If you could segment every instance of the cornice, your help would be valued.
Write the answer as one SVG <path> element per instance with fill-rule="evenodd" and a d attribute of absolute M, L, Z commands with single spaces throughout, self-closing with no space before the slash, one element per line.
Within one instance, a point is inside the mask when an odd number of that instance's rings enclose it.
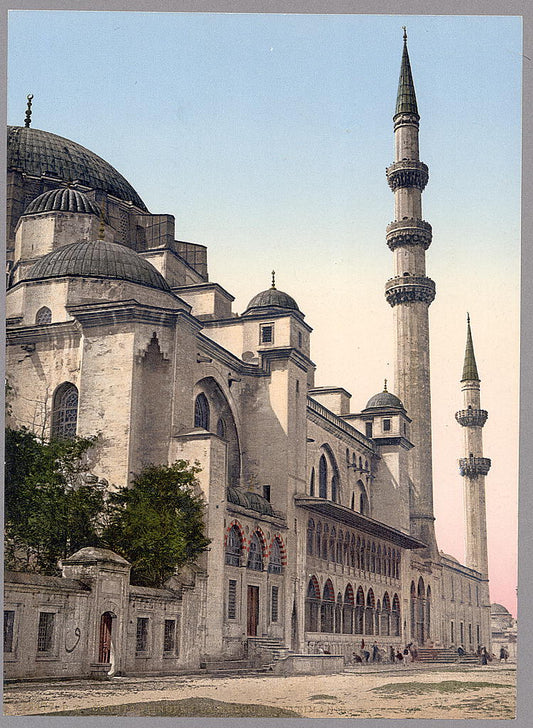
<path fill-rule="evenodd" d="M 315 364 L 310 359 L 299 350 L 293 347 L 279 347 L 260 351 L 259 354 L 264 369 L 268 372 L 270 372 L 270 366 L 272 361 L 281 360 L 285 361 L 289 360 L 296 364 L 303 371 L 307 373 L 310 368 L 315 369 Z"/>
<path fill-rule="evenodd" d="M 377 455 L 376 447 L 372 440 L 367 438 L 355 428 L 344 420 L 329 410 L 323 405 L 312 398 L 308 396 L 307 405 L 307 418 L 336 437 L 353 446 L 354 442 L 365 449 L 370 455 Z"/>
<path fill-rule="evenodd" d="M 81 331 L 79 325 L 75 320 L 64 322 L 39 325 L 25 326 L 14 328 L 7 328 L 6 333 L 7 345 L 19 345 L 40 342 L 53 342 L 67 338 L 74 339 L 78 342 L 81 338 Z"/>

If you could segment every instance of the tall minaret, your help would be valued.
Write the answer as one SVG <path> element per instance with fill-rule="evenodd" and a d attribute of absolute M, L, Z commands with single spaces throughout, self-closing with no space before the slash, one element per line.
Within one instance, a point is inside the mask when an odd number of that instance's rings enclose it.
<path fill-rule="evenodd" d="M 410 439 L 415 446 L 410 453 L 409 470 L 411 494 L 411 532 L 429 545 L 425 556 L 437 556 L 434 528 L 432 473 L 431 409 L 429 350 L 429 322 L 428 309 L 435 296 L 435 283 L 425 275 L 425 253 L 432 240 L 431 226 L 422 219 L 421 194 L 428 180 L 428 167 L 419 160 L 419 146 L 418 141 L 419 117 L 407 46 L 407 36 L 404 28 L 404 43 L 394 122 L 395 148 L 395 161 L 387 170 L 387 179 L 395 197 L 395 220 L 387 228 L 386 241 L 394 256 L 394 277 L 387 282 L 385 290 L 386 299 L 393 308 L 396 353 L 395 368 L 395 383 L 396 391 L 412 420 Z"/>
<path fill-rule="evenodd" d="M 466 530 L 465 547 L 465 565 L 488 577 L 487 536 L 485 497 L 485 478 L 490 468 L 491 460 L 483 457 L 482 430 L 488 416 L 487 410 L 480 409 L 480 383 L 474 353 L 469 317 L 467 314 L 467 335 L 465 355 L 461 386 L 464 408 L 456 413 L 455 418 L 463 428 L 464 436 L 464 457 L 459 460 L 460 472 L 464 480 L 464 501 Z"/>

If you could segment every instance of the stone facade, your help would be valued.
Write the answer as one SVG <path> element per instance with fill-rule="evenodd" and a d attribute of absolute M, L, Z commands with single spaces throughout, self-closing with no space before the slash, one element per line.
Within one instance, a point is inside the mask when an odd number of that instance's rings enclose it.
<path fill-rule="evenodd" d="M 85 149 L 86 166 L 75 195 L 49 195 L 63 183 L 20 160 L 9 170 L 10 216 L 7 371 L 12 393 L 10 425 L 29 427 L 43 436 L 103 435 L 93 454 L 95 476 L 111 488 L 126 485 L 146 463 L 200 462 L 199 484 L 206 501 L 206 533 L 212 543 L 194 568 L 176 576 L 162 589 L 146 589 L 129 584 L 129 565 L 116 554 L 84 549 L 63 562 L 63 578 L 9 573 L 6 583 L 7 677 L 169 672 L 196 669 L 206 661 L 245 657 L 270 642 L 300 655 L 329 653 L 347 658 L 374 640 L 384 650 L 411 642 L 444 647 L 461 643 L 468 649 L 491 644 L 488 581 L 482 563 L 464 565 L 438 552 L 434 538 L 431 465 L 428 307 L 435 288 L 425 274 L 424 253 L 431 240 L 431 226 L 421 219 L 420 194 L 427 180 L 427 167 L 418 161 L 418 114 L 411 101 L 395 115 L 396 160 L 388 175 L 396 198 L 396 219 L 386 234 L 395 260 L 395 276 L 386 293 L 396 320 L 398 398 L 386 390 L 372 397 L 362 412 L 350 412 L 350 394 L 341 387 L 315 387 L 310 327 L 294 299 L 273 287 L 258 294 L 240 316 L 232 310 L 233 295 L 208 280 L 206 247 L 175 240 L 171 215 L 151 215 L 119 174 L 107 167 L 96 189 L 89 182 L 104 162 Z M 58 162 L 46 132 L 26 129 L 42 145 L 48 171 Z M 408 58 L 405 46 L 402 73 L 404 91 Z M 308 662 L 291 657 L 296 670 Z"/>

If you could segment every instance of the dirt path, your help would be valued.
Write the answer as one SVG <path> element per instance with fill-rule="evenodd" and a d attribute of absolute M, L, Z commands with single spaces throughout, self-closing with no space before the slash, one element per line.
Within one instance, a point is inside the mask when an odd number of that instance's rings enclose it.
<path fill-rule="evenodd" d="M 511 719 L 515 714 L 515 666 L 497 664 L 489 667 L 438 668 L 425 666 L 377 668 L 354 668 L 341 674 L 331 675 L 287 677 L 256 676 L 248 677 L 222 677 L 190 676 L 147 678 L 118 677 L 102 684 L 86 680 L 74 681 L 7 684 L 4 691 L 4 715 L 21 715 L 150 701 L 210 698 L 225 702 L 267 705 L 294 710 L 303 717 L 326 718 L 336 717 L 353 718 L 478 718 Z"/>

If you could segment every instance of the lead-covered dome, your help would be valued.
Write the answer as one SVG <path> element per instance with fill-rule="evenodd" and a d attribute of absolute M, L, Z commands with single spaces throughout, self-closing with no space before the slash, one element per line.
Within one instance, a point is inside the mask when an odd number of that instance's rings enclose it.
<path fill-rule="evenodd" d="M 64 187 L 47 191 L 37 197 L 29 203 L 24 212 L 24 215 L 52 212 L 69 212 L 91 214 L 99 216 L 100 212 L 96 203 L 85 194 L 78 190 Z"/>
<path fill-rule="evenodd" d="M 261 292 L 254 296 L 249 303 L 245 312 L 246 313 L 256 309 L 271 308 L 289 309 L 290 310 L 300 311 L 300 310 L 295 300 L 288 294 L 273 287 L 269 289 Z"/>
<path fill-rule="evenodd" d="M 145 204 L 127 180 L 105 160 L 77 143 L 52 133 L 30 127 L 8 126 L 8 157 L 7 164 L 8 170 L 19 171 L 30 177 L 56 177 L 65 182 L 76 181 L 93 189 L 105 191 L 124 201 L 132 203 L 141 209 L 147 211 Z"/>
<path fill-rule="evenodd" d="M 24 276 L 24 280 L 32 280 L 56 278 L 67 276 L 73 277 L 104 278 L 130 281 L 142 285 L 163 290 L 170 291 L 170 287 L 163 277 L 154 266 L 131 249 L 119 244 L 100 240 L 88 242 L 79 242 L 64 246 L 45 255 L 34 264 Z"/>
<path fill-rule="evenodd" d="M 404 409 L 404 406 L 399 398 L 385 389 L 381 392 L 371 397 L 366 406 L 365 410 L 377 408 L 399 408 Z"/>

